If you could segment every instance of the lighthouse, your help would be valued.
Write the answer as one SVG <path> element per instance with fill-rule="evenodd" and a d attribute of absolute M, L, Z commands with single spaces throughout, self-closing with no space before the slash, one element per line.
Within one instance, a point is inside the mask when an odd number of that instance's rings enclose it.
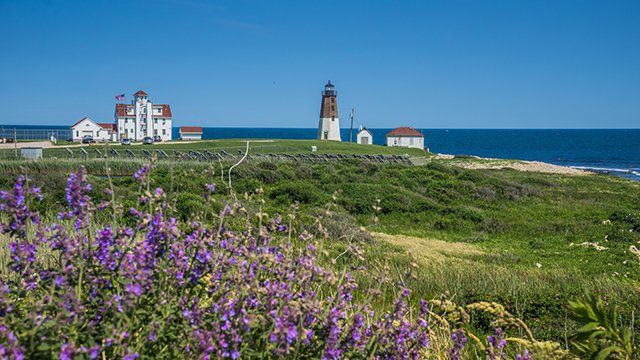
<path fill-rule="evenodd" d="M 322 93 L 322 99 L 320 113 L 320 117 L 318 129 L 318 140 L 328 140 L 341 141 L 337 100 L 337 93 L 334 89 L 334 85 L 329 81 L 325 86 L 324 90 Z"/>

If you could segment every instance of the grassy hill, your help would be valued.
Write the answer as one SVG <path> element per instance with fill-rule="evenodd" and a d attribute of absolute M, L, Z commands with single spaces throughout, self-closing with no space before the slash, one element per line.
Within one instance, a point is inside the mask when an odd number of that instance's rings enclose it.
<path fill-rule="evenodd" d="M 359 286 L 355 298 L 369 299 L 373 289 L 381 294 L 370 301 L 377 308 L 388 308 L 399 288 L 406 285 L 423 298 L 450 299 L 459 304 L 487 301 L 497 301 L 522 318 L 540 338 L 566 342 L 577 326 L 569 317 L 568 303 L 586 292 L 621 306 L 620 319 L 624 325 L 632 322 L 632 311 L 639 306 L 640 259 L 629 249 L 640 242 L 640 183 L 603 175 L 572 176 L 503 170 L 469 170 L 456 167 L 454 161 L 439 160 L 416 166 L 368 163 L 353 160 L 321 164 L 288 161 L 268 162 L 256 160 L 242 164 L 232 171 L 232 189 L 227 184 L 229 163 L 209 163 L 190 161 L 163 161 L 154 163 L 149 186 L 164 188 L 172 205 L 173 215 L 182 220 L 194 218 L 212 222 L 225 205 L 236 202 L 249 214 L 263 213 L 272 218 L 277 214 L 294 214 L 293 223 L 296 235 L 306 231 L 324 240 L 322 262 L 337 271 L 352 271 Z M 140 160 L 48 160 L 34 162 L 0 161 L 0 188 L 9 188 L 16 174 L 29 174 L 32 183 L 45 189 L 43 201 L 34 205 L 45 217 L 54 218 L 64 207 L 66 174 L 81 162 L 87 167 L 94 185 L 92 197 L 106 200 L 103 190 L 112 186 L 124 210 L 136 205 L 139 186 L 130 177 L 144 162 Z M 401 153 L 408 149 L 377 147 L 360 147 L 350 143 L 318 143 L 318 151 L 342 153 L 348 152 Z M 313 141 L 278 141 L 271 145 L 290 153 L 308 151 Z M 224 149 L 230 152 L 234 145 L 241 146 L 241 141 L 197 142 L 201 149 Z M 481 333 L 489 333 L 491 329 L 487 318 L 474 317 L 471 325 Z M 212 198 L 206 201 L 206 183 L 215 183 L 217 188 Z M 133 220 L 125 211 L 117 221 L 131 226 Z M 108 208 L 95 222 L 108 222 L 111 218 Z M 410 151 L 415 156 L 427 156 L 422 152 Z"/>

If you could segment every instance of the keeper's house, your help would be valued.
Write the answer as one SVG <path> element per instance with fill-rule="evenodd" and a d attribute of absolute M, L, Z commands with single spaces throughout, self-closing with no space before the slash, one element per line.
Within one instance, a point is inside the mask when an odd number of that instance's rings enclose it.
<path fill-rule="evenodd" d="M 413 148 L 424 149 L 424 135 L 416 129 L 409 127 L 399 127 L 386 134 L 387 142 L 387 146 L 404 147 Z"/>
<path fill-rule="evenodd" d="M 188 126 L 184 126 L 179 128 L 179 133 L 181 141 L 182 140 L 202 140 L 202 134 L 203 132 L 202 127 Z"/>
<path fill-rule="evenodd" d="M 128 138 L 135 141 L 143 140 L 146 137 L 160 136 L 163 142 L 172 140 L 172 113 L 170 105 L 166 104 L 155 104 L 150 101 L 146 92 L 141 90 L 133 94 L 134 99 L 131 104 L 126 104 L 120 103 L 115 105 L 115 121 L 119 134 L 120 139 Z"/>
<path fill-rule="evenodd" d="M 86 136 L 90 136 L 95 140 L 104 142 L 117 141 L 117 126 L 112 123 L 97 123 L 86 116 L 71 126 L 73 141 L 81 141 Z"/>

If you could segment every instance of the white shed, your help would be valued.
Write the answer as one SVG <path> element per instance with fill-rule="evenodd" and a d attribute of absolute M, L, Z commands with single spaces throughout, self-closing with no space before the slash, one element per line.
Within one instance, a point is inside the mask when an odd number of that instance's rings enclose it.
<path fill-rule="evenodd" d="M 365 127 L 361 127 L 356 136 L 356 143 L 359 144 L 372 145 L 373 143 L 373 134 Z"/>
<path fill-rule="evenodd" d="M 387 142 L 387 146 L 406 147 L 413 148 L 424 149 L 424 135 L 416 129 L 409 127 L 399 127 L 386 134 Z"/>

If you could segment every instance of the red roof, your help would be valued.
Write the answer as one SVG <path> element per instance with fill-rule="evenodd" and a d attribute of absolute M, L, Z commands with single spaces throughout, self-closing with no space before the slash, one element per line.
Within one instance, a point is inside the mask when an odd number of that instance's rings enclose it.
<path fill-rule="evenodd" d="M 117 124 L 105 123 L 99 123 L 98 125 L 103 128 L 106 129 L 110 130 L 117 131 Z"/>
<path fill-rule="evenodd" d="M 132 114 L 127 115 L 125 111 L 129 108 L 133 109 L 135 105 L 129 104 L 116 104 L 116 116 L 119 118 L 125 117 L 132 116 Z M 153 115 L 154 118 L 160 118 L 158 117 L 167 118 L 171 118 L 172 116 L 170 105 L 164 104 L 154 104 L 153 107 L 160 106 L 162 107 L 162 115 Z"/>
<path fill-rule="evenodd" d="M 425 137 L 422 133 L 415 129 L 410 127 L 399 127 L 386 134 L 386 137 Z"/>
<path fill-rule="evenodd" d="M 141 90 L 137 91 L 139 92 L 134 93 L 134 96 L 147 96 L 149 95 L 145 92 Z"/>
<path fill-rule="evenodd" d="M 180 133 L 202 133 L 202 127 L 188 126 L 182 126 L 184 127 L 180 127 Z"/>

